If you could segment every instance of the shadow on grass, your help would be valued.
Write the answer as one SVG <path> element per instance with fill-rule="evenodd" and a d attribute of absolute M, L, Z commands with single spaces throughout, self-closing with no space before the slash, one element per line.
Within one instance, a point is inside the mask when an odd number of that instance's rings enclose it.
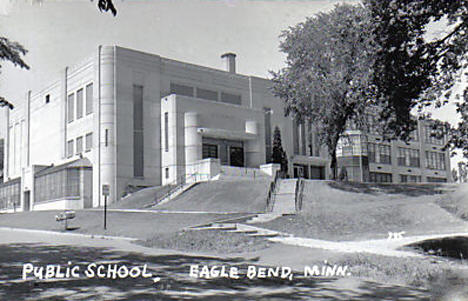
<path fill-rule="evenodd" d="M 57 246 L 50 246 L 38 244 L 11 244 L 9 245 L 0 245 L 0 299 L 6 298 L 10 300 L 90 300 L 94 299 L 131 300 L 179 300 L 183 299 L 212 300 L 236 299 L 241 300 L 308 300 L 313 299 L 322 300 L 329 299 L 376 300 L 390 297 L 394 299 L 417 300 L 428 299 L 427 291 L 412 288 L 360 281 L 351 286 L 344 283 L 349 279 L 321 279 L 305 278 L 299 274 L 292 280 L 275 278 L 259 279 L 249 279 L 244 277 L 248 265 L 255 265 L 255 260 L 246 261 L 242 258 L 221 259 L 210 257 L 172 255 L 148 256 L 136 253 L 118 252 L 104 248 Z M 161 281 L 154 283 L 152 279 L 142 278 L 109 279 L 87 278 L 83 275 L 87 265 L 92 262 L 123 265 L 128 267 L 148 265 L 148 270 L 156 277 L 160 277 Z M 65 279 L 53 281 L 30 280 L 20 281 L 22 273 L 22 264 L 30 262 L 37 266 L 45 266 L 49 264 L 59 264 L 66 268 L 68 261 L 73 265 L 80 265 L 80 278 Z M 239 267 L 240 279 L 195 279 L 189 277 L 189 268 L 191 264 L 218 266 L 223 265 Z"/>
<path fill-rule="evenodd" d="M 443 185 L 439 184 L 404 184 L 382 183 L 370 183 L 348 182 L 344 182 L 332 181 L 327 183 L 332 188 L 344 191 L 356 193 L 363 193 L 376 195 L 381 193 L 388 194 L 401 194 L 414 197 L 426 195 L 432 195 L 439 194 L 443 193 Z"/>

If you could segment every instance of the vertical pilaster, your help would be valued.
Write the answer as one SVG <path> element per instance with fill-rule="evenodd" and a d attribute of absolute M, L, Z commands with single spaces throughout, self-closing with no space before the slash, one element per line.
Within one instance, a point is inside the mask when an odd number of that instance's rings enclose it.
<path fill-rule="evenodd" d="M 104 46 L 100 48 L 100 83 L 98 87 L 100 94 L 100 105 L 99 112 L 100 116 L 99 129 L 99 142 L 100 162 L 99 166 L 100 172 L 101 186 L 104 184 L 111 185 L 110 190 L 110 194 L 107 200 L 109 204 L 117 199 L 115 183 L 116 183 L 115 149 L 116 145 L 115 132 L 115 91 L 114 87 L 115 83 L 115 47 L 111 46 Z M 102 187 L 99 187 L 99 197 L 102 198 Z M 101 205 L 104 203 L 101 200 Z"/>

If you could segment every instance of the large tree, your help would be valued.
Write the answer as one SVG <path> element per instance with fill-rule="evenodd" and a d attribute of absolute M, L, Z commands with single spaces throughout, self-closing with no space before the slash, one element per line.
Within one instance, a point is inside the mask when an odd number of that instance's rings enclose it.
<path fill-rule="evenodd" d="M 328 147 L 333 178 L 336 179 L 337 173 L 336 146 L 343 134 L 349 121 L 362 117 L 366 108 L 373 103 L 372 90 L 372 75 L 371 68 L 374 62 L 375 44 L 371 29 L 373 23 L 368 13 L 362 6 L 338 5 L 331 11 L 327 13 L 320 13 L 295 26 L 290 28 L 282 33 L 281 38 L 280 48 L 287 56 L 286 67 L 277 72 L 272 72 L 273 88 L 273 93 L 284 101 L 286 106 L 286 115 L 292 115 L 297 122 L 312 123 L 317 131 L 320 142 Z"/>
<path fill-rule="evenodd" d="M 392 0 L 388 1 L 374 0 L 363 0 L 364 4 L 371 14 L 374 20 L 373 34 L 377 39 L 377 43 L 381 46 L 376 53 L 376 58 L 373 68 L 375 73 L 374 82 L 378 91 L 378 101 L 383 109 L 381 116 L 385 123 L 387 130 L 395 138 L 407 139 L 409 134 L 415 128 L 415 123 L 410 114 L 413 109 L 423 110 L 427 106 L 439 107 L 447 102 L 451 95 L 451 90 L 467 67 L 468 39 L 468 0 L 441 1 L 437 0 Z M 434 33 L 436 27 L 446 31 Z M 466 135 L 457 138 L 467 140 Z"/>

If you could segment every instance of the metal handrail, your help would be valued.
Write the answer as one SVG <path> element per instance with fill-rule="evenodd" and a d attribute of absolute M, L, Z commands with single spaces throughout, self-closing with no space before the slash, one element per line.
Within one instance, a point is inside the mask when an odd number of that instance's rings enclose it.
<path fill-rule="evenodd" d="M 274 198 L 275 194 L 279 179 L 280 179 L 280 170 L 277 170 L 275 173 L 274 179 L 271 181 L 268 192 L 267 196 L 266 205 L 266 212 L 272 212 L 274 205 L 275 200 Z"/>
<path fill-rule="evenodd" d="M 303 196 L 304 184 L 304 180 L 301 178 L 299 178 L 296 183 L 295 192 L 295 206 L 296 212 L 298 212 L 302 210 Z"/>
<path fill-rule="evenodd" d="M 181 188 L 187 183 L 187 180 L 194 178 L 196 179 L 196 175 L 197 176 L 201 174 L 195 173 L 188 176 L 184 175 L 180 176 L 180 177 L 172 182 L 165 185 L 176 185 L 172 188 L 161 197 L 160 197 L 150 204 L 144 206 L 144 208 L 148 208 L 158 204 L 160 200 L 162 200 L 168 197 Z"/>

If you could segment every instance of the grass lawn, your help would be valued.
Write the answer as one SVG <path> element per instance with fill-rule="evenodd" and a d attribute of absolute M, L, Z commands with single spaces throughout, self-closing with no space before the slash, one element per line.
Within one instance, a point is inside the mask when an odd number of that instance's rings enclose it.
<path fill-rule="evenodd" d="M 442 202 L 452 193 L 453 186 L 445 185 L 412 185 L 344 183 L 325 181 L 306 181 L 304 188 L 303 208 L 299 214 L 292 216 L 284 216 L 270 222 L 258 224 L 260 226 L 293 234 L 297 236 L 330 240 L 384 239 L 388 237 L 388 232 L 396 232 L 405 231 L 406 235 L 450 232 L 454 230 L 467 231 L 467 224 L 440 207 L 436 204 Z"/>
<path fill-rule="evenodd" d="M 147 188 L 134 192 L 130 194 L 118 201 L 110 204 L 109 208 L 128 209 L 140 209 L 156 201 L 164 196 L 173 186 L 171 185 L 164 186 L 159 186 Z"/>
<path fill-rule="evenodd" d="M 217 212 L 230 212 L 253 213 L 262 212 L 265 210 L 267 193 L 269 188 L 270 179 L 258 179 L 222 180 L 199 183 L 172 200 L 167 203 L 156 206 L 155 209 L 194 211 Z"/>
<path fill-rule="evenodd" d="M 69 227 L 76 230 L 67 232 L 74 233 L 81 233 L 103 235 L 122 236 L 136 238 L 144 240 L 151 238 L 157 234 L 175 232 L 185 227 L 206 223 L 238 216 L 235 214 L 230 215 L 222 214 L 180 214 L 146 213 L 107 212 L 107 230 L 103 230 L 103 212 L 94 210 L 76 210 L 76 218 L 69 222 Z M 38 211 L 34 212 L 29 212 L 10 214 L 0 214 L 0 227 L 9 227 L 57 231 L 64 232 L 64 225 L 55 221 L 55 215 L 62 211 Z"/>

